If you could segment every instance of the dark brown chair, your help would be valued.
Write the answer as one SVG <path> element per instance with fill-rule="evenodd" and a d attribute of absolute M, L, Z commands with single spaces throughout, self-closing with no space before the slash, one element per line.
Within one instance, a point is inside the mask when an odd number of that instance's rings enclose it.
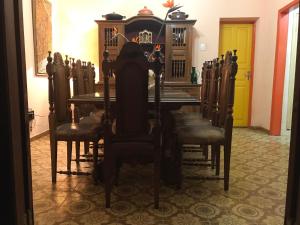
<path fill-rule="evenodd" d="M 71 75 L 73 79 L 73 95 L 80 95 L 94 93 L 95 87 L 95 72 L 90 62 L 87 64 L 78 59 L 75 64 L 75 60 L 76 59 L 72 58 L 72 64 Z M 103 110 L 98 109 L 92 104 L 82 104 L 75 107 L 75 120 L 79 121 L 79 120 L 83 123 L 92 124 L 97 123 L 101 126 L 102 120 Z M 76 160 L 78 164 L 80 160 L 80 153 L 80 143 L 76 141 Z M 84 151 L 85 155 L 83 156 L 88 156 L 89 148 L 90 147 L 89 142 L 85 141 L 84 144 Z M 84 158 L 83 161 L 87 161 Z"/>
<path fill-rule="evenodd" d="M 161 68 L 157 53 L 155 63 L 149 63 L 145 57 L 143 52 L 137 43 L 127 42 L 123 47 L 115 62 L 108 62 L 108 51 L 104 53 L 103 69 L 104 77 L 105 116 L 104 155 L 105 186 L 106 200 L 106 207 L 110 207 L 110 197 L 114 181 L 117 174 L 117 170 L 116 166 L 119 159 L 123 162 L 133 159 L 142 160 L 151 160 L 154 164 L 154 205 L 157 209 L 159 205 L 160 166 L 161 154 L 161 141 L 159 109 L 160 96 L 159 95 L 159 76 Z M 151 66 L 156 75 L 155 96 L 155 119 L 150 122 L 148 111 L 148 70 Z M 109 84 L 108 80 L 113 69 L 115 76 L 116 101 L 115 108 L 115 126 L 112 126 L 112 120 L 109 97 Z"/>
<path fill-rule="evenodd" d="M 84 85 L 85 93 L 94 93 L 95 91 L 95 69 L 94 64 L 90 63 L 92 62 L 87 62 L 87 64 L 84 64 Z"/>
<path fill-rule="evenodd" d="M 219 59 L 215 59 L 212 61 L 208 61 L 204 62 L 201 75 L 202 80 L 201 93 L 201 97 L 200 112 L 173 112 L 174 121 L 176 129 L 180 127 L 190 125 L 188 124 L 194 125 L 196 124 L 201 126 L 206 125 L 211 125 L 215 118 L 216 112 L 217 102 L 217 98 L 219 75 Z M 183 152 L 202 152 L 204 157 L 190 158 L 183 158 L 185 164 L 187 165 L 204 166 L 202 165 L 209 166 L 210 164 L 206 162 L 212 161 L 211 162 L 211 166 L 213 170 L 216 164 L 215 159 L 215 152 L 211 149 L 211 157 L 209 160 L 208 153 L 209 149 L 207 145 L 202 145 L 196 149 L 183 149 Z M 223 59 L 220 61 L 223 62 Z"/>
<path fill-rule="evenodd" d="M 201 75 L 202 79 L 201 92 L 201 100 L 200 109 L 201 107 L 200 113 L 196 112 L 178 112 L 174 111 L 172 113 L 175 118 L 176 126 L 180 126 L 181 124 L 194 123 L 195 120 L 204 124 L 211 124 L 213 121 L 216 113 L 217 101 L 218 84 L 220 77 L 220 64 L 223 64 L 224 60 L 222 59 L 220 63 L 218 59 L 214 59 L 213 61 L 208 61 L 204 62 Z"/>
<path fill-rule="evenodd" d="M 71 172 L 72 142 L 77 142 L 86 141 L 93 142 L 93 150 L 94 168 L 97 163 L 98 153 L 97 144 L 102 134 L 102 127 L 98 124 L 88 124 L 77 121 L 72 122 L 72 116 L 70 104 L 67 102 L 70 97 L 70 82 L 69 84 L 70 74 L 69 62 L 66 58 L 66 65 L 64 65 L 61 54 L 56 52 L 54 55 L 54 62 L 52 63 L 51 51 L 49 52 L 47 68 L 46 66 L 49 82 L 49 107 L 50 111 L 49 116 L 50 143 L 51 153 L 51 159 L 52 181 L 54 183 L 56 182 L 57 166 L 57 141 L 65 141 L 67 144 L 67 171 L 59 171 L 59 173 L 69 174 L 88 174 L 81 172 Z"/>
<path fill-rule="evenodd" d="M 203 125 L 194 118 L 193 123 L 183 124 L 179 127 L 176 127 L 177 137 L 177 147 L 180 148 L 183 144 L 206 145 L 204 146 L 211 145 L 213 150 L 214 150 L 217 164 L 216 173 L 219 174 L 220 160 L 220 146 L 224 146 L 224 190 L 228 190 L 229 186 L 229 172 L 230 166 L 231 144 L 232 137 L 233 117 L 232 117 L 234 98 L 234 93 L 235 77 L 237 70 L 237 66 L 236 59 L 237 61 L 236 51 L 234 51 L 234 56 L 231 52 L 227 52 L 224 63 L 221 70 L 221 79 L 218 85 L 215 79 L 215 86 L 219 88 L 219 98 L 216 107 L 216 111 L 214 112 L 215 120 L 212 124 Z M 217 68 L 214 72 L 218 72 Z"/>

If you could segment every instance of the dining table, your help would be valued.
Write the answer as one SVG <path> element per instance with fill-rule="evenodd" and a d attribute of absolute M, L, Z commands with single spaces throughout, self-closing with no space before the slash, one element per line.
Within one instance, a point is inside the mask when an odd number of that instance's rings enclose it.
<path fill-rule="evenodd" d="M 172 147 L 172 143 L 170 142 L 172 134 L 171 132 L 172 130 L 172 117 L 170 112 L 174 110 L 179 110 L 183 106 L 200 106 L 200 99 L 182 90 L 170 87 L 164 87 L 160 89 L 160 106 L 161 124 L 163 129 L 162 160 L 162 170 L 161 172 L 162 178 L 166 184 L 175 185 L 177 184 L 180 177 L 178 165 L 182 162 L 178 162 L 180 159 L 179 155 L 182 153 L 177 152 L 173 152 L 177 150 Z M 69 104 L 72 104 L 76 107 L 83 104 L 91 104 L 99 108 L 104 108 L 104 97 L 103 92 L 94 92 L 96 93 L 85 94 L 72 96 L 68 101 Z M 149 88 L 148 97 L 149 109 L 154 108 L 155 100 L 155 93 L 154 88 Z M 111 107 L 113 110 L 116 99 L 114 91 L 110 91 L 110 101 Z"/>
<path fill-rule="evenodd" d="M 195 106 L 200 104 L 200 99 L 196 97 L 191 95 L 187 92 L 177 89 L 170 87 L 164 87 L 160 89 L 160 98 L 161 110 L 174 110 L 178 109 L 182 106 L 191 105 Z M 104 105 L 104 96 L 103 92 L 97 92 L 93 93 L 72 96 L 68 101 L 71 104 L 77 105 L 84 104 L 92 104 L 96 106 L 100 107 Z M 154 88 L 149 88 L 148 97 L 148 103 L 152 106 L 155 102 L 155 97 Z M 113 104 L 116 100 L 115 94 L 112 90 L 110 93 L 110 102 Z"/>

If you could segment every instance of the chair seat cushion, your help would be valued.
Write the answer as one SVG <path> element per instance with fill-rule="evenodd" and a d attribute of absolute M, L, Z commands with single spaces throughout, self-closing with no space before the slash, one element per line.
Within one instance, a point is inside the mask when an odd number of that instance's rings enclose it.
<path fill-rule="evenodd" d="M 102 126 L 98 124 L 83 123 L 79 122 L 81 123 L 67 123 L 60 125 L 56 128 L 56 138 L 57 140 L 66 141 L 70 140 L 75 141 L 98 141 L 100 138 L 103 132 Z"/>
<path fill-rule="evenodd" d="M 102 124 L 103 119 L 103 115 L 104 111 L 102 110 L 97 110 L 99 111 L 91 112 L 89 115 L 89 116 L 82 117 L 80 120 L 80 123 L 97 124 L 99 125 Z"/>
<path fill-rule="evenodd" d="M 174 111 L 173 110 L 172 115 L 174 119 L 175 128 L 186 126 L 191 126 L 195 125 L 200 126 L 207 126 L 211 125 L 211 121 L 205 118 L 203 118 L 202 114 L 197 112 L 189 112 L 191 113 L 183 112 L 178 112 Z"/>
<path fill-rule="evenodd" d="M 203 117 L 202 113 L 196 112 L 183 112 L 179 111 L 175 110 L 177 111 L 171 111 L 171 113 L 175 120 L 188 119 L 203 119 Z"/>
<path fill-rule="evenodd" d="M 177 129 L 177 131 L 178 139 L 179 143 L 190 144 L 208 144 L 206 145 L 213 144 L 223 144 L 224 142 L 225 136 L 225 132 L 223 128 L 216 127 L 211 125 L 206 125 L 208 126 L 184 126 L 180 128 Z"/>

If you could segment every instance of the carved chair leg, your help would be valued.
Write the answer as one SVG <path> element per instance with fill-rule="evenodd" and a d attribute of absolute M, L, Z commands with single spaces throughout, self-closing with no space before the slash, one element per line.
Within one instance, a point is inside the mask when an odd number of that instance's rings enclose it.
<path fill-rule="evenodd" d="M 78 141 L 75 142 L 76 156 L 76 163 L 79 164 L 80 154 L 80 142 Z"/>
<path fill-rule="evenodd" d="M 93 141 L 93 169 L 94 183 L 97 184 L 97 180 L 98 180 L 97 176 L 97 172 L 98 156 L 98 144 L 96 140 L 94 143 Z"/>
<path fill-rule="evenodd" d="M 215 145 L 214 148 L 215 154 L 215 158 L 214 158 L 216 166 L 216 176 L 219 176 L 220 172 L 220 145 Z"/>
<path fill-rule="evenodd" d="M 86 141 L 84 143 L 84 153 L 86 156 L 89 152 L 89 143 L 90 142 Z"/>
<path fill-rule="evenodd" d="M 225 144 L 224 147 L 224 190 L 227 191 L 228 191 L 229 187 L 229 181 L 230 165 L 231 149 L 231 148 L 229 144 Z"/>
<path fill-rule="evenodd" d="M 52 183 L 56 183 L 57 169 L 57 142 L 56 140 L 52 140 L 52 144 L 50 144 L 51 152 L 51 165 L 52 179 Z"/>
<path fill-rule="evenodd" d="M 71 165 L 72 149 L 72 141 L 67 141 L 67 171 L 70 176 L 71 173 Z"/>

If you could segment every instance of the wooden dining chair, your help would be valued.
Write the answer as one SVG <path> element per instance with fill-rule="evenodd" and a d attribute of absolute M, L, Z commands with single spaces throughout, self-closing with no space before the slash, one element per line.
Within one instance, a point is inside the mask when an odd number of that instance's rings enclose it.
<path fill-rule="evenodd" d="M 161 69 L 158 52 L 156 52 L 156 58 L 153 63 L 149 63 L 145 57 L 143 52 L 137 43 L 127 42 L 123 47 L 115 62 L 108 62 L 108 51 L 104 51 L 104 60 L 102 65 L 104 76 L 105 119 L 104 153 L 105 189 L 106 203 L 106 207 L 110 208 L 110 197 L 114 181 L 117 175 L 117 162 L 121 160 L 123 162 L 133 159 L 150 161 L 154 163 L 154 203 L 155 209 L 159 207 L 160 166 L 161 154 L 161 142 L 160 111 L 159 76 Z M 155 87 L 155 113 L 154 120 L 150 121 L 148 111 L 149 107 L 148 100 L 148 71 L 151 67 L 156 74 Z M 112 70 L 115 75 L 115 87 L 116 93 L 115 118 L 112 118 L 109 94 L 109 79 Z"/>
<path fill-rule="evenodd" d="M 201 97 L 200 112 L 180 112 L 176 111 L 172 112 L 174 127 L 178 128 L 184 126 L 191 124 L 204 125 L 211 125 L 215 119 L 217 103 L 219 75 L 220 74 L 219 67 L 220 64 L 218 58 L 211 61 L 204 61 L 201 74 L 202 81 L 201 92 Z M 183 152 L 201 152 L 204 157 L 190 158 L 184 158 L 184 165 L 205 166 L 211 166 L 213 170 L 216 164 L 215 157 L 216 159 L 215 153 L 213 149 L 211 149 L 211 156 L 209 160 L 209 146 L 205 145 L 201 145 L 198 149 L 192 148 L 194 149 L 183 149 Z M 221 65 L 224 61 L 222 57 Z M 210 161 L 210 164 L 206 163 Z"/>
<path fill-rule="evenodd" d="M 95 78 L 96 74 L 95 73 L 95 69 L 94 64 L 93 64 L 90 62 L 84 62 L 84 85 L 85 93 L 95 93 Z"/>
<path fill-rule="evenodd" d="M 224 146 L 224 190 L 228 190 L 229 186 L 229 172 L 230 166 L 231 144 L 232 136 L 233 118 L 232 114 L 233 110 L 235 77 L 237 72 L 237 62 L 236 50 L 233 56 L 231 52 L 227 52 L 224 63 L 221 69 L 220 81 L 218 85 L 215 79 L 215 84 L 218 89 L 217 96 L 219 96 L 218 102 L 216 104 L 216 111 L 214 112 L 215 120 L 212 124 L 205 124 L 205 125 L 196 119 L 185 124 L 183 123 L 176 127 L 177 142 L 177 148 L 181 149 L 183 144 L 190 144 L 211 146 L 215 153 L 217 167 L 216 172 L 218 176 L 220 168 L 220 146 Z M 219 70 L 215 70 L 216 73 Z"/>
<path fill-rule="evenodd" d="M 89 94 L 94 93 L 95 87 L 95 76 L 94 71 L 90 62 L 87 64 L 79 59 L 75 62 L 75 58 L 71 58 L 72 63 L 71 76 L 73 80 L 73 95 L 78 95 Z M 97 108 L 92 104 L 81 104 L 75 106 L 74 114 L 76 122 L 80 120 L 81 124 L 82 123 L 92 124 L 97 123 L 101 126 L 102 120 L 103 110 Z M 79 163 L 79 161 L 91 161 L 86 159 L 80 159 L 80 142 L 76 142 L 76 162 Z M 90 146 L 92 148 L 93 148 L 88 141 L 84 141 L 84 156 L 88 156 Z"/>
<path fill-rule="evenodd" d="M 52 182 L 56 183 L 57 165 L 57 145 L 58 141 L 65 141 L 67 144 L 67 171 L 58 171 L 58 173 L 69 174 L 90 174 L 76 171 L 71 171 L 72 142 L 82 142 L 86 141 L 93 142 L 93 154 L 94 168 L 96 167 L 98 156 L 97 144 L 101 136 L 103 136 L 103 131 L 102 126 L 97 123 L 89 124 L 78 121 L 72 121 L 72 116 L 71 107 L 67 100 L 70 98 L 70 71 L 69 62 L 66 57 L 65 66 L 62 57 L 60 53 L 54 53 L 54 59 L 52 63 L 51 51 L 49 52 L 48 63 L 46 67 L 49 83 L 49 118 L 50 141 L 51 157 Z"/>

